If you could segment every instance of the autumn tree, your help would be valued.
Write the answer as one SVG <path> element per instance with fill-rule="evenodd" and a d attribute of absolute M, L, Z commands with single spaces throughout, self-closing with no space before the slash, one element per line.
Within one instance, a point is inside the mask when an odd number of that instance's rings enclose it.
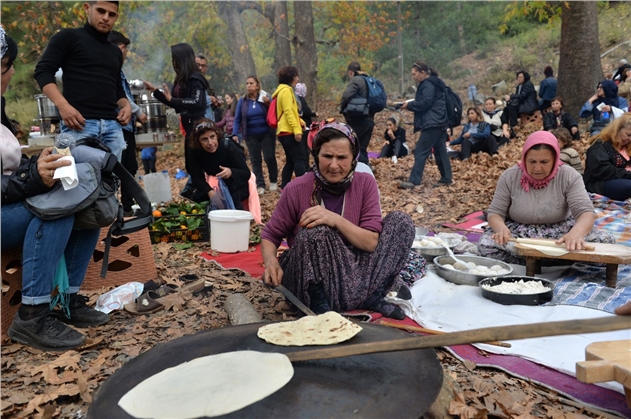
<path fill-rule="evenodd" d="M 573 115 L 578 115 L 580 108 L 587 99 L 594 94 L 598 82 L 604 79 L 600 57 L 597 6 L 597 2 L 565 2 L 562 7 L 562 18 L 560 52 L 558 76 L 558 94 L 564 98 L 564 108 Z"/>
<path fill-rule="evenodd" d="M 316 81 L 318 62 L 314 29 L 312 6 L 312 1 L 299 1 L 294 3 L 294 18 L 295 28 L 293 41 L 297 66 L 301 79 L 307 85 L 307 102 L 316 105 Z"/>
<path fill-rule="evenodd" d="M 231 54 L 235 77 L 238 81 L 238 85 L 244 83 L 248 75 L 256 74 L 255 66 L 252 57 L 249 44 L 246 36 L 240 16 L 240 6 L 238 2 L 220 2 L 218 7 L 220 14 L 228 27 L 229 38 L 230 42 L 228 47 Z"/>

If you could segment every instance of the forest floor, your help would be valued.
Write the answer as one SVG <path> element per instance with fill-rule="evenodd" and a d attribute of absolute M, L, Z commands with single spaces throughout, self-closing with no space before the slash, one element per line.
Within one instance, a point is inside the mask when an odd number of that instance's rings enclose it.
<path fill-rule="evenodd" d="M 296 318 L 297 313 L 291 310 L 280 293 L 266 287 L 256 278 L 237 270 L 224 270 L 200 258 L 199 253 L 210 250 L 209 242 L 199 242 L 189 249 L 177 250 L 169 242 L 153 245 L 158 275 L 156 281 L 181 285 L 181 275 L 194 274 L 213 283 L 213 287 L 195 295 L 179 295 L 168 300 L 163 311 L 146 316 L 133 316 L 123 311 L 112 312 L 109 324 L 86 330 L 90 341 L 83 348 L 62 353 L 43 352 L 8 341 L 3 342 L 1 350 L 2 385 L 1 408 L 3 418 L 84 418 L 94 396 L 102 383 L 125 363 L 156 345 L 197 331 L 228 326 L 230 321 L 222 305 L 228 296 L 235 293 L 243 293 L 266 322 Z M 446 222 L 460 222 L 463 216 L 489 206 L 499 174 L 519 160 L 523 140 L 537 127 L 524 127 L 513 141 L 494 156 L 483 154 L 475 155 L 466 162 L 452 161 L 454 186 L 431 188 L 440 177 L 433 160 L 427 165 L 421 186 L 410 191 L 397 189 L 398 181 L 407 179 L 414 160 L 414 156 L 402 157 L 396 165 L 389 159 L 372 159 L 371 163 L 380 189 L 383 214 L 399 209 L 411 215 L 416 225 L 436 231 L 447 231 L 441 225 Z M 449 408 L 450 414 L 463 418 L 508 417 L 531 418 L 588 418 L 613 416 L 586 407 L 552 390 L 494 369 L 478 367 L 470 362 L 461 362 L 444 350 L 436 349 L 445 374 L 453 379 L 455 394 Z M 168 170 L 172 178 L 173 196 L 177 195 L 186 180 L 174 180 L 175 167 L 183 167 L 182 148 L 177 146 L 172 150 L 158 153 L 158 170 Z M 388 112 L 378 114 L 369 151 L 378 152 L 383 144 L 382 137 Z M 263 222 L 268 220 L 279 197 L 279 192 L 267 192 L 260 198 Z M 319 115 L 337 115 L 333 103 L 319 103 Z M 285 163 L 281 145 L 276 149 L 279 168 Z M 406 125 L 410 147 L 415 148 L 411 125 Z M 101 292 L 88 293 L 91 303 L 95 302 Z M 582 151 L 586 145 L 584 140 L 576 147 Z M 413 116 L 405 111 L 404 117 L 411 122 Z"/>

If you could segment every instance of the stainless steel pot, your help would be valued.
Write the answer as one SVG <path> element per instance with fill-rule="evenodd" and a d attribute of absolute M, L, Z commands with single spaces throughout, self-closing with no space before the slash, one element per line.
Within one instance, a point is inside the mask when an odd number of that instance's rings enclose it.
<path fill-rule="evenodd" d="M 145 102 L 140 106 L 143 106 L 148 119 L 159 117 L 166 117 L 166 105 L 157 100 L 150 100 Z"/>
<path fill-rule="evenodd" d="M 39 94 L 34 96 L 37 101 L 38 109 L 38 114 L 40 119 L 45 119 L 47 118 L 61 120 L 60 114 L 56 106 L 45 94 Z"/>

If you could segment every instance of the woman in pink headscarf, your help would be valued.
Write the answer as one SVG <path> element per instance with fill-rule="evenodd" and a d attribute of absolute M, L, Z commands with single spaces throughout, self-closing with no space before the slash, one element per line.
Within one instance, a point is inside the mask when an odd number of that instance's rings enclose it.
<path fill-rule="evenodd" d="M 566 250 L 581 250 L 587 242 L 614 243 L 614 237 L 610 234 L 593 228 L 596 217 L 592 203 L 586 191 L 581 175 L 571 167 L 566 165 L 559 159 L 560 153 L 556 137 L 548 131 L 539 131 L 530 135 L 524 144 L 521 160 L 519 164 L 506 170 L 500 177 L 487 217 L 489 226 L 478 243 L 478 250 L 481 255 L 511 263 L 525 264 L 524 259 L 516 255 L 513 242 L 509 242 L 508 238 L 536 238 L 555 239 L 558 244 L 565 244 Z"/>

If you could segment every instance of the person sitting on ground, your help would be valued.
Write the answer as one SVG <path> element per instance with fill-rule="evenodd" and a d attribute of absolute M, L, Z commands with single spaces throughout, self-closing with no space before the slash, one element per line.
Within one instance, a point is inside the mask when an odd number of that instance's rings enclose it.
<path fill-rule="evenodd" d="M 99 237 L 100 229 L 73 229 L 75 214 L 55 220 L 43 220 L 32 214 L 24 204 L 26 198 L 49 191 L 58 180 L 53 178 L 56 168 L 71 165 L 68 160 L 60 160 L 61 154 L 52 154 L 53 147 L 45 148 L 40 155 L 29 158 L 21 154 L 21 147 L 6 116 L 4 94 L 15 72 L 13 64 L 18 54 L 17 43 L 0 27 L 1 75 L 1 101 L 0 150 L 2 173 L 1 226 L 1 250 L 7 250 L 22 247 L 22 271 L 21 304 L 7 332 L 8 336 L 14 341 L 42 350 L 63 351 L 81 346 L 87 337 L 64 323 L 81 327 L 97 326 L 109 322 L 109 316 L 86 305 L 86 299 L 78 294 Z M 61 289 L 53 284 L 61 265 L 67 268 L 68 289 Z M 60 300 L 63 306 L 70 311 L 51 309 L 51 294 L 54 290 L 68 298 Z M 65 264 L 59 263 L 64 257 Z"/>
<path fill-rule="evenodd" d="M 496 100 L 494 97 L 490 97 L 485 100 L 484 107 L 482 110 L 482 115 L 486 123 L 489 124 L 491 130 L 491 134 L 496 140 L 498 147 L 506 144 L 509 142 L 509 138 L 503 135 L 502 126 L 502 119 L 503 109 L 496 109 Z"/>
<path fill-rule="evenodd" d="M 563 111 L 563 101 L 561 97 L 557 96 L 551 101 L 551 110 L 543 115 L 543 122 L 544 130 L 549 131 L 557 128 L 562 127 L 568 130 L 574 140 L 580 140 L 580 135 L 577 122 L 570 114 Z"/>
<path fill-rule="evenodd" d="M 482 151 L 486 152 L 491 155 L 497 154 L 497 141 L 490 133 L 490 125 L 485 122 L 481 112 L 478 108 L 472 107 L 467 110 L 468 123 L 464 127 L 459 137 L 449 143 L 450 146 L 461 144 L 461 150 L 458 156 L 460 160 L 467 160 L 472 154 Z"/>
<path fill-rule="evenodd" d="M 393 118 L 389 118 L 386 122 L 386 129 L 384 133 L 384 139 L 386 143 L 381 151 L 380 158 L 391 157 L 393 162 L 396 163 L 398 158 L 408 155 L 408 150 L 406 144 L 406 132 L 404 128 L 397 126 L 397 121 Z"/>
<path fill-rule="evenodd" d="M 531 114 L 539 109 L 539 104 L 537 98 L 537 94 L 534 85 L 530 79 L 529 73 L 523 70 L 516 73 L 518 84 L 514 93 L 507 98 L 508 103 L 503 113 L 503 132 L 505 137 L 510 138 L 514 138 L 513 127 L 518 126 L 518 118 L 520 114 Z"/>
<path fill-rule="evenodd" d="M 238 144 L 227 139 L 224 142 L 222 130 L 215 125 L 210 119 L 203 118 L 198 120 L 189 141 L 189 155 L 191 180 L 195 188 L 193 200 L 197 202 L 212 200 L 217 193 L 207 182 L 206 175 L 219 177 L 227 186 L 236 209 L 243 210 L 242 201 L 247 200 L 249 196 L 249 187 L 248 183 L 251 173 L 248 167 L 243 153 Z"/>
<path fill-rule="evenodd" d="M 235 93 L 227 93 L 225 96 L 225 101 L 227 108 L 224 114 L 222 119 L 218 122 L 216 122 L 216 126 L 220 128 L 224 129 L 225 134 L 230 137 L 233 137 L 233 128 L 236 111 L 237 101 Z M 236 139 L 237 137 L 232 138 Z"/>
<path fill-rule="evenodd" d="M 622 76 L 621 81 L 618 87 L 618 95 L 623 98 L 629 102 L 631 99 L 631 68 L 626 68 Z"/>
<path fill-rule="evenodd" d="M 525 259 L 517 255 L 514 247 L 515 243 L 509 242 L 509 238 L 530 238 L 555 239 L 557 244 L 564 244 L 567 250 L 579 250 L 584 248 L 586 242 L 614 243 L 615 239 L 611 234 L 593 227 L 596 219 L 593 206 L 580 174 L 560 160 L 560 152 L 557 139 L 549 131 L 537 131 L 529 136 L 523 147 L 521 162 L 507 170 L 500 176 L 492 202 L 488 210 L 488 227 L 479 240 L 478 249 L 479 255 L 510 263 L 525 264 Z"/>
<path fill-rule="evenodd" d="M 551 66 L 546 66 L 544 70 L 545 79 L 541 81 L 539 88 L 538 94 L 540 99 L 539 103 L 540 107 L 539 108 L 542 113 L 549 109 L 551 105 L 551 101 L 556 97 L 557 93 L 557 81 L 553 75 L 553 70 Z"/>
<path fill-rule="evenodd" d="M 356 135 L 347 124 L 332 122 L 323 125 L 316 134 L 312 144 L 313 170 L 289 183 L 284 190 L 272 215 L 262 232 L 261 250 L 265 266 L 263 280 L 269 286 L 283 285 L 316 313 L 320 314 L 330 310 L 345 311 L 360 308 L 379 312 L 388 317 L 401 319 L 406 316 L 400 308 L 384 300 L 385 295 L 395 284 L 399 273 L 406 264 L 415 234 L 415 228 L 409 215 L 395 210 L 382 219 L 377 182 L 368 174 L 354 171 L 361 151 Z M 277 260 L 277 249 L 286 237 L 289 247 Z"/>
<path fill-rule="evenodd" d="M 586 152 L 584 180 L 587 191 L 606 196 L 612 199 L 622 201 L 631 198 L 631 113 L 627 112 L 602 130 L 598 135 L 590 138 L 590 146 Z"/>
<path fill-rule="evenodd" d="M 560 151 L 560 160 L 574 169 L 582 175 L 584 170 L 581 159 L 577 150 L 572 147 L 572 138 L 569 131 L 563 127 L 559 127 L 549 131 L 557 138 Z"/>
<path fill-rule="evenodd" d="M 579 116 L 582 118 L 592 117 L 592 123 L 590 127 L 590 134 L 593 136 L 597 135 L 600 131 L 612 121 L 623 114 L 624 112 L 628 112 L 628 104 L 626 100 L 618 96 L 618 87 L 612 80 L 605 80 L 598 84 L 596 94 L 589 98 L 587 102 L 581 108 Z"/>

